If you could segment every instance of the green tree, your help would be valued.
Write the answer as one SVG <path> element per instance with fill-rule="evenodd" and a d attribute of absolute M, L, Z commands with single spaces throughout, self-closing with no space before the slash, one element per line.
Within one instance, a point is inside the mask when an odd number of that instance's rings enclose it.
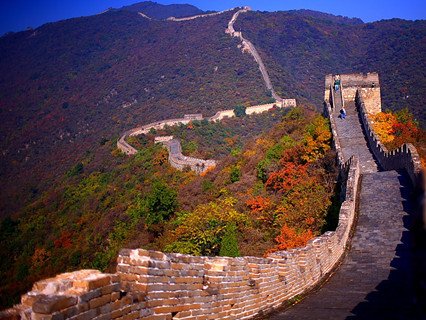
<path fill-rule="evenodd" d="M 67 176 L 70 177 L 78 175 L 83 172 L 84 168 L 83 164 L 80 162 L 77 164 L 67 172 Z"/>
<path fill-rule="evenodd" d="M 234 108 L 234 113 L 236 117 L 242 117 L 246 115 L 246 107 L 242 105 L 239 105 Z"/>
<path fill-rule="evenodd" d="M 157 181 L 153 183 L 151 192 L 146 198 L 146 205 L 147 209 L 146 222 L 149 225 L 161 222 L 168 219 L 173 212 L 178 208 L 177 194 L 176 190 L 169 187 L 162 181 Z"/>
<path fill-rule="evenodd" d="M 221 256 L 236 257 L 240 256 L 239 247 L 238 249 L 237 228 L 234 222 L 226 225 L 223 237 L 222 237 L 220 250 L 219 255 Z"/>
<path fill-rule="evenodd" d="M 239 181 L 241 176 L 241 170 L 239 165 L 235 165 L 231 167 L 230 176 L 230 182 L 233 183 Z"/>
<path fill-rule="evenodd" d="M 211 256 L 218 255 L 223 245 L 228 253 L 234 246 L 230 242 L 228 246 L 222 243 L 228 240 L 222 240 L 228 228 L 232 228 L 227 226 L 231 225 L 238 226 L 247 222 L 247 217 L 243 214 L 237 211 L 234 207 L 237 201 L 235 198 L 227 197 L 210 203 L 198 205 L 193 212 L 178 217 L 179 221 L 178 224 L 166 239 L 172 242 L 165 246 L 164 250 L 168 252 L 173 252 L 188 253 L 198 255 L 207 255 Z M 232 234 L 227 237 L 232 239 Z M 237 230 L 233 230 L 235 235 Z M 232 233 L 231 229 L 228 233 Z"/>

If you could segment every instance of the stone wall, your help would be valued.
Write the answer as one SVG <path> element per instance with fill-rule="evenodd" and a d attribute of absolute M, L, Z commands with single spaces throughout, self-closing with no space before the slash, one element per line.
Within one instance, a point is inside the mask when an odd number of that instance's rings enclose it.
<path fill-rule="evenodd" d="M 195 120 L 199 121 L 204 119 L 211 121 L 219 121 L 227 117 L 235 117 L 234 109 L 218 111 L 214 116 L 208 118 L 204 118 L 202 114 L 188 114 L 181 118 L 158 121 L 126 131 L 117 142 L 117 148 L 127 155 L 133 155 L 137 153 L 136 149 L 126 142 L 126 137 L 131 136 L 135 136 L 149 133 L 151 129 L 160 130 L 167 126 L 172 126 L 182 124 L 187 124 Z M 216 166 L 216 160 L 206 160 L 188 157 L 181 154 L 173 155 L 169 153 L 169 161 L 172 166 L 180 170 L 189 167 L 194 171 L 198 173 L 202 173 L 212 167 Z M 276 107 L 296 107 L 296 99 L 283 99 L 281 104 L 274 103 L 261 105 L 251 106 L 246 109 L 247 115 L 264 112 Z M 155 137 L 156 142 L 164 142 L 160 137 Z M 168 141 L 172 139 L 165 139 Z"/>
<path fill-rule="evenodd" d="M 241 13 L 244 13 L 252 9 L 249 7 L 243 7 L 243 8 L 234 13 L 234 14 L 230 21 L 229 21 L 227 29 L 226 28 L 225 33 L 229 34 L 233 37 L 239 38 L 242 44 L 237 47 L 241 48 L 242 52 L 247 52 L 251 54 L 258 65 L 259 69 L 261 72 L 266 88 L 270 91 L 273 98 L 277 101 L 281 101 L 282 99 L 276 92 L 274 89 L 268 73 L 266 67 L 263 62 L 257 50 L 253 44 L 247 39 L 243 37 L 242 31 L 237 32 L 234 28 L 234 24 Z"/>
<path fill-rule="evenodd" d="M 340 260 L 348 244 L 356 210 L 356 197 L 360 173 L 358 160 L 352 157 L 340 170 L 345 179 L 343 196 L 344 200 L 340 208 L 338 228 L 333 232 L 328 232 L 311 240 L 306 247 L 273 253 L 266 258 L 250 257 L 233 258 L 221 257 L 200 257 L 178 254 L 167 254 L 139 249 L 123 249 L 118 256 L 117 272 L 113 274 L 104 274 L 94 270 L 85 270 L 62 274 L 56 277 L 35 283 L 31 292 L 21 297 L 21 303 L 13 308 L 0 313 L 0 319 L 97 319 L 165 319 L 248 319 L 254 316 L 268 312 L 290 299 L 312 288 L 328 275 Z"/>
<path fill-rule="evenodd" d="M 413 184 L 416 185 L 421 169 L 421 163 L 420 158 L 416 149 L 412 144 L 405 144 L 397 149 L 390 151 L 383 145 L 378 137 L 373 130 L 372 124 L 370 119 L 368 116 L 369 113 L 364 100 L 362 91 L 358 91 L 356 98 L 356 103 L 367 139 L 370 148 L 381 167 L 385 170 L 393 170 L 404 169 L 409 175 Z"/>
<path fill-rule="evenodd" d="M 179 22 L 192 20 L 200 18 L 204 18 L 219 15 L 228 12 L 233 11 L 239 9 L 236 7 L 234 8 L 228 9 L 223 11 L 210 13 L 206 14 L 202 14 L 193 16 L 180 18 L 172 17 L 167 18 L 168 22 L 169 21 Z"/>
<path fill-rule="evenodd" d="M 158 136 L 160 137 L 155 137 L 154 139 L 154 143 L 162 143 L 170 141 L 175 137 L 172 136 Z"/>
<path fill-rule="evenodd" d="M 282 106 L 283 108 L 288 107 L 296 107 L 297 103 L 296 104 L 296 99 L 283 99 L 281 100 L 282 102 Z"/>
<path fill-rule="evenodd" d="M 246 108 L 246 113 L 247 115 L 256 114 L 268 111 L 273 108 L 275 107 L 279 107 L 277 103 L 270 103 L 272 104 L 268 104 L 253 106 L 249 106 L 251 107 Z"/>
<path fill-rule="evenodd" d="M 171 166 L 179 170 L 183 170 L 188 167 L 193 171 L 200 174 L 216 166 L 216 161 L 211 159 L 210 160 L 206 160 L 190 157 L 184 156 L 182 153 L 181 145 L 179 141 L 168 135 L 167 139 L 161 141 L 157 141 L 163 143 L 167 147 L 169 155 L 168 159 Z"/>
<path fill-rule="evenodd" d="M 336 124 L 331 104 L 327 101 L 325 101 L 324 104 L 324 114 L 330 121 L 330 125 L 332 133 L 333 141 L 332 139 L 333 149 L 336 151 L 337 155 L 337 159 L 339 167 L 342 168 L 345 164 L 344 158 L 341 145 L 340 144 L 340 140 L 338 139 L 337 130 Z"/>
<path fill-rule="evenodd" d="M 223 111 L 218 111 L 215 115 L 209 118 L 209 121 L 219 121 L 225 118 L 226 117 L 234 117 L 235 115 L 234 110 L 221 110 Z"/>
<path fill-rule="evenodd" d="M 362 73 L 340 74 L 341 81 L 345 84 L 346 87 L 373 87 L 371 86 L 380 87 L 379 77 L 377 72 L 368 73 L 364 74 Z M 327 88 L 333 84 L 334 80 L 334 75 L 328 74 L 325 78 L 325 88 Z"/>

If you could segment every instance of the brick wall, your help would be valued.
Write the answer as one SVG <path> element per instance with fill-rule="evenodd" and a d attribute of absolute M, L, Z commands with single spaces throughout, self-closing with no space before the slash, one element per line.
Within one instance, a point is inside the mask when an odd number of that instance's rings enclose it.
<path fill-rule="evenodd" d="M 373 72 L 371 73 L 365 73 L 367 74 L 360 73 L 344 74 L 340 74 L 340 76 L 342 83 L 346 84 L 346 87 L 373 87 L 371 86 L 379 87 L 380 85 L 378 73 Z M 325 78 L 325 88 L 327 88 L 334 83 L 334 75 L 328 74 Z"/>
<path fill-rule="evenodd" d="M 116 274 L 103 274 L 96 270 L 82 270 L 64 274 L 35 283 L 31 292 L 22 296 L 21 303 L 13 308 L 0 313 L 0 319 L 98 319 L 248 319 L 276 308 L 286 301 L 310 289 L 330 273 L 345 251 L 354 219 L 359 178 L 359 165 L 357 159 L 353 158 L 340 168 L 345 179 L 343 201 L 340 211 L 338 227 L 335 232 L 328 232 L 310 241 L 307 246 L 286 251 L 277 252 L 265 258 L 253 257 L 230 258 L 224 257 L 200 257 L 178 254 L 167 254 L 139 249 L 122 249 L 119 255 Z"/>
<path fill-rule="evenodd" d="M 339 167 L 342 168 L 345 164 L 344 158 L 341 145 L 340 144 L 340 140 L 338 139 L 337 130 L 336 124 L 331 104 L 327 101 L 325 101 L 324 104 L 324 115 L 329 118 L 333 138 L 332 142 L 333 146 L 333 149 L 336 150 L 338 163 Z"/>

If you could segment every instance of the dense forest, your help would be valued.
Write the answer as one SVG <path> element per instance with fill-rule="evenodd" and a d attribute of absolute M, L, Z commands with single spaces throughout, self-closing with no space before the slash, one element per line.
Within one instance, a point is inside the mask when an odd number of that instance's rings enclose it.
<path fill-rule="evenodd" d="M 223 33 L 233 12 L 216 16 L 179 23 L 161 20 L 149 20 L 140 16 L 138 10 L 159 19 L 169 16 L 185 16 L 200 12 L 192 6 L 163 6 L 148 1 L 118 10 L 111 10 L 98 15 L 50 23 L 33 30 L 9 34 L 0 38 L 0 115 L 2 119 L 0 147 L 0 182 L 4 188 L 0 198 L 0 215 L 5 216 L 11 214 L 45 190 L 87 152 L 95 152 L 103 141 L 116 139 L 121 132 L 137 125 L 199 111 L 208 116 L 220 109 L 231 108 L 239 104 L 261 103 L 269 100 L 257 65 L 249 54 L 243 54 L 238 48 L 238 40 Z M 358 19 L 350 19 L 305 10 L 284 12 L 250 12 L 240 16 L 235 27 L 256 45 L 265 62 L 274 84 L 283 97 L 296 98 L 301 102 L 317 108 L 321 108 L 324 74 L 331 73 L 379 71 L 381 79 L 384 107 L 394 110 L 408 107 L 420 122 L 424 123 L 425 61 L 425 21 L 391 20 L 365 24 Z"/>
<path fill-rule="evenodd" d="M 138 125 L 172 117 L 180 117 L 185 113 L 201 112 L 208 117 L 220 109 L 225 109 L 240 104 L 265 102 L 269 99 L 256 65 L 249 55 L 243 55 L 237 47 L 238 42 L 224 33 L 224 29 L 233 13 L 183 23 L 151 21 L 141 17 L 136 13 L 121 10 L 108 12 L 96 16 L 68 20 L 46 25 L 34 30 L 9 35 L 0 39 L 0 115 L 2 119 L 0 149 L 0 181 L 5 188 L 0 197 L 0 211 L 10 213 L 40 190 L 46 187 L 46 181 L 59 176 L 87 151 L 93 152 L 104 139 L 113 140 L 123 131 Z"/>
<path fill-rule="evenodd" d="M 50 188 L 21 210 L 20 214 L 2 220 L 0 227 L 0 268 L 1 276 L 0 289 L 1 305 L 10 304 L 37 279 L 80 268 L 113 269 L 118 250 L 123 247 L 152 249 L 194 254 L 235 256 L 244 255 L 262 255 L 269 252 L 305 244 L 312 237 L 335 227 L 338 209 L 337 202 L 335 155 L 330 149 L 331 134 L 327 120 L 318 114 L 297 108 L 288 112 L 277 109 L 264 114 L 228 119 L 222 123 L 199 121 L 166 130 L 180 133 L 187 152 L 197 153 L 198 142 L 209 138 L 211 155 L 222 160 L 217 167 L 199 177 L 191 171 L 177 171 L 169 166 L 167 150 L 154 142 L 154 135 L 149 134 L 134 138 L 134 145 L 140 149 L 136 156 L 128 157 L 117 150 L 113 142 L 107 141 L 99 147 L 104 154 L 88 154 L 78 162 L 61 178 L 61 182 Z M 252 134 L 256 129 L 272 128 L 263 133 Z"/>

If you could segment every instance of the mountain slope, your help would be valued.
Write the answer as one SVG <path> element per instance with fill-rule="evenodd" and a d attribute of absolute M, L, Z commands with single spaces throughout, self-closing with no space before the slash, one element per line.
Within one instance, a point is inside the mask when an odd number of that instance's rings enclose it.
<path fill-rule="evenodd" d="M 183 23 L 147 20 L 134 12 L 120 10 L 89 17 L 68 20 L 45 25 L 35 30 L 13 34 L 0 39 L 0 115 L 2 119 L 0 149 L 0 180 L 5 190 L 0 197 L 0 212 L 11 212 L 22 203 L 23 196 L 30 197 L 43 187 L 44 181 L 60 175 L 74 165 L 86 151 L 96 150 L 103 139 L 113 139 L 126 129 L 157 120 L 198 112 L 211 116 L 218 110 L 248 102 L 258 103 L 268 99 L 256 64 L 248 54 L 242 54 L 237 47 L 239 41 L 223 33 L 233 12 Z"/>
<path fill-rule="evenodd" d="M 168 7 L 145 2 L 123 10 L 112 10 L 99 15 L 47 24 L 37 29 L 13 34 L 0 38 L 0 116 L 2 120 L 0 147 L 0 178 L 4 191 L 0 196 L 0 214 L 9 214 L 43 190 L 52 178 L 57 178 L 76 164 L 86 152 L 93 153 L 107 140 L 113 140 L 123 131 L 134 126 L 186 113 L 201 112 L 208 116 L 219 110 L 248 102 L 259 103 L 268 99 L 257 65 L 249 54 L 244 54 L 237 48 L 238 40 L 223 33 L 233 12 L 206 18 L 183 22 L 157 21 L 141 17 L 136 11 L 150 6 L 165 16 L 171 14 Z M 269 13 L 253 12 L 242 14 L 236 22 L 236 30 L 242 30 L 245 37 L 254 43 L 263 58 L 274 85 L 282 96 L 293 97 L 317 107 L 321 107 L 324 74 L 339 72 L 359 72 L 378 71 L 381 77 L 384 107 L 396 109 L 408 106 L 423 123 L 426 117 L 424 108 L 426 83 L 425 70 L 426 22 L 422 21 L 391 20 L 365 24 L 358 20 L 303 10 L 299 11 Z"/>

